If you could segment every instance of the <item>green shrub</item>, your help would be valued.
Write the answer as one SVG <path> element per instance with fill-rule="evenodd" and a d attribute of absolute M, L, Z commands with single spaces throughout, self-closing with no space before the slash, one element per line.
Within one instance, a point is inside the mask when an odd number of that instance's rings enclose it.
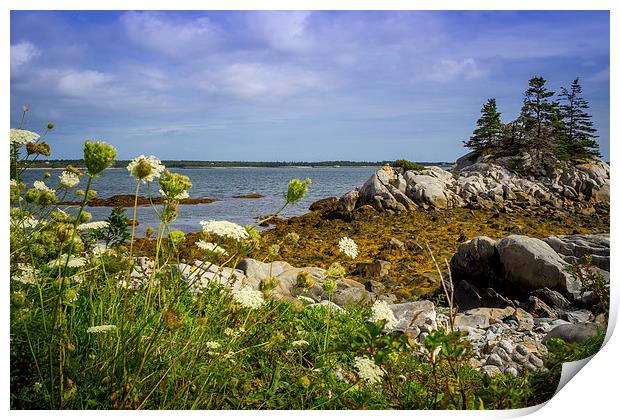
<path fill-rule="evenodd" d="M 402 159 L 401 159 L 394 161 L 391 166 L 403 168 L 405 171 L 412 170 L 419 170 L 424 169 L 424 166 L 422 165 L 417 164 L 417 163 Z"/>

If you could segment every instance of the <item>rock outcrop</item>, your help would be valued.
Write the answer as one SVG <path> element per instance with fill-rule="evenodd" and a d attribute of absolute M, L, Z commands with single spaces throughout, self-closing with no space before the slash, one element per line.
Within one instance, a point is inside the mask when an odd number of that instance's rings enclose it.
<path fill-rule="evenodd" d="M 349 212 L 363 205 L 370 205 L 380 211 L 402 211 L 413 210 L 419 207 L 441 209 L 469 206 L 473 208 L 518 205 L 546 205 L 556 207 L 575 207 L 584 212 L 593 212 L 593 205 L 609 205 L 610 181 L 610 168 L 605 162 L 594 160 L 577 165 L 559 161 L 550 161 L 548 156 L 544 158 L 526 153 L 516 156 L 493 158 L 469 153 L 458 160 L 452 172 L 431 166 L 423 169 L 407 170 L 386 166 L 378 170 L 364 185 L 347 193 L 340 198 L 341 206 Z"/>

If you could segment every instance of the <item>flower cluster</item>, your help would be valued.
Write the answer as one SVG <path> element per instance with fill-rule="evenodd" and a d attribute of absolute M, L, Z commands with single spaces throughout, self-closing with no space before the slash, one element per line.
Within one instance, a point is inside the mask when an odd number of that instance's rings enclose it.
<path fill-rule="evenodd" d="M 66 254 L 61 254 L 60 257 L 49 262 L 48 265 L 50 267 L 66 266 L 72 268 L 83 267 L 86 263 L 86 259 L 82 257 L 69 256 Z"/>
<path fill-rule="evenodd" d="M 101 333 L 105 333 L 116 330 L 116 325 L 100 325 L 98 326 L 93 326 L 88 328 L 87 331 L 89 333 L 94 333 L 96 334 Z"/>
<path fill-rule="evenodd" d="M 36 190 L 41 192 L 45 192 L 54 193 L 55 191 L 47 186 L 43 181 L 37 181 L 39 180 L 35 181 L 34 181 L 33 185 Z"/>
<path fill-rule="evenodd" d="M 287 192 L 285 197 L 287 204 L 293 204 L 299 201 L 305 196 L 308 191 L 308 187 L 311 183 L 311 180 L 308 178 L 303 182 L 298 179 L 294 179 L 289 182 Z"/>
<path fill-rule="evenodd" d="M 151 182 L 156 178 L 160 177 L 165 169 L 164 165 L 162 165 L 160 160 L 153 156 L 144 157 L 144 155 L 140 155 L 127 165 L 127 171 L 138 180 L 144 183 Z"/>
<path fill-rule="evenodd" d="M 228 252 L 223 248 L 218 245 L 219 244 L 203 241 L 205 240 L 200 240 L 195 243 L 196 246 L 202 250 L 215 254 L 219 254 L 224 256 L 228 256 Z"/>
<path fill-rule="evenodd" d="M 160 189 L 159 191 L 162 197 L 168 200 L 174 201 L 189 198 L 187 190 L 192 188 L 192 184 L 187 176 L 181 174 L 173 173 L 165 170 L 159 179 Z"/>
<path fill-rule="evenodd" d="M 392 310 L 387 303 L 388 302 L 377 300 L 372 307 L 372 315 L 369 321 L 372 322 L 382 321 L 386 321 L 385 328 L 389 330 L 393 330 L 396 326 L 398 322 Z"/>
<path fill-rule="evenodd" d="M 309 345 L 309 342 L 305 340 L 301 339 L 302 340 L 298 340 L 291 342 L 292 347 L 296 347 L 298 348 L 305 347 Z"/>
<path fill-rule="evenodd" d="M 95 141 L 92 143 L 88 140 L 86 140 L 83 147 L 84 157 L 84 163 L 88 171 L 88 173 L 91 177 L 100 173 L 112 164 L 116 157 L 116 149 L 112 146 L 104 142 L 99 141 Z"/>
<path fill-rule="evenodd" d="M 366 357 L 355 357 L 355 366 L 361 379 L 365 380 L 369 384 L 374 384 L 380 382 L 383 375 L 383 372 L 380 367 L 376 365 L 374 361 Z"/>
<path fill-rule="evenodd" d="M 250 236 L 248 232 L 241 226 L 231 222 L 225 221 L 207 220 L 209 221 L 201 221 L 200 223 L 203 229 L 203 232 L 211 235 L 218 236 L 235 240 L 240 240 L 248 238 Z"/>
<path fill-rule="evenodd" d="M 339 251 L 354 260 L 358 255 L 358 247 L 356 243 L 351 239 L 347 237 L 344 237 L 340 239 L 338 246 L 339 246 Z"/>
<path fill-rule="evenodd" d="M 20 282 L 24 284 L 36 284 L 38 277 L 38 271 L 32 265 L 22 263 L 18 263 L 18 269 L 20 273 L 13 276 L 12 279 L 16 281 Z"/>
<path fill-rule="evenodd" d="M 95 230 L 104 229 L 108 227 L 110 222 L 106 221 L 93 221 L 95 222 L 85 223 L 81 224 L 77 226 L 77 230 Z"/>
<path fill-rule="evenodd" d="M 70 188 L 74 187 L 79 184 L 79 176 L 73 172 L 65 171 L 63 171 L 59 177 L 61 185 L 65 187 Z"/>
<path fill-rule="evenodd" d="M 246 286 L 233 294 L 233 299 L 243 307 L 253 309 L 257 309 L 262 306 L 265 302 L 262 291 L 253 290 L 250 286 Z"/>
<path fill-rule="evenodd" d="M 26 130 L 16 129 L 10 129 L 10 141 L 12 145 L 19 147 L 25 144 L 36 141 L 41 136 L 34 132 Z"/>

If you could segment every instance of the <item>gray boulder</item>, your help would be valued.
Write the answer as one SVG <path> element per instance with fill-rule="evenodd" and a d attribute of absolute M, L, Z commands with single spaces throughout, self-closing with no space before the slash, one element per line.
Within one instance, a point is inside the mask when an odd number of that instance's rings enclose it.
<path fill-rule="evenodd" d="M 398 321 L 395 330 L 405 333 L 415 327 L 424 332 L 428 332 L 437 329 L 437 316 L 434 304 L 430 301 L 425 300 L 421 301 L 409 302 L 389 305 Z"/>
<path fill-rule="evenodd" d="M 568 324 L 560 325 L 552 329 L 543 339 L 543 343 L 545 343 L 552 338 L 558 338 L 563 340 L 568 343 L 583 343 L 596 336 L 601 326 L 593 323 L 578 323 L 576 324 Z"/>
<path fill-rule="evenodd" d="M 543 288 L 557 289 L 576 297 L 580 292 L 581 284 L 570 276 L 564 271 L 565 262 L 548 244 L 538 239 L 520 235 L 511 235 L 497 242 L 496 247 L 503 270 L 504 280 L 524 291 L 531 291 Z"/>

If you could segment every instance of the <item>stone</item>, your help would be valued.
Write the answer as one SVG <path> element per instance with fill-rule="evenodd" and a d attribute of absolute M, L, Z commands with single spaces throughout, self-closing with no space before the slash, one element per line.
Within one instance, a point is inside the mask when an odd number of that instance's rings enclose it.
<path fill-rule="evenodd" d="M 316 201 L 309 206 L 309 211 L 319 211 L 332 210 L 336 207 L 339 207 L 338 204 L 339 201 L 337 197 L 329 197 L 321 199 Z"/>
<path fill-rule="evenodd" d="M 376 260 L 371 263 L 364 263 L 364 262 L 356 264 L 356 270 L 359 275 L 364 278 L 381 278 L 387 276 L 389 272 L 390 264 L 389 262 L 382 260 Z"/>
<path fill-rule="evenodd" d="M 393 237 L 389 239 L 388 248 L 393 249 L 405 251 L 407 249 L 404 242 L 401 241 Z"/>
<path fill-rule="evenodd" d="M 528 300 L 528 309 L 530 313 L 534 316 L 541 318 L 557 318 L 557 313 L 541 300 L 534 296 L 530 296 Z"/>
<path fill-rule="evenodd" d="M 531 353 L 530 352 L 527 347 L 522 344 L 517 344 L 515 347 L 515 352 L 523 356 L 527 356 Z"/>
<path fill-rule="evenodd" d="M 534 321 L 533 316 L 521 308 L 517 308 L 511 318 L 515 320 L 518 324 L 518 329 L 523 330 L 531 330 L 534 325 Z"/>
<path fill-rule="evenodd" d="M 529 363 L 539 369 L 544 367 L 544 363 L 542 359 L 533 354 L 530 354 L 528 358 Z"/>
<path fill-rule="evenodd" d="M 466 315 L 482 315 L 488 318 L 490 324 L 498 323 L 505 319 L 510 317 L 515 313 L 515 309 L 512 307 L 507 307 L 503 309 L 499 308 L 488 308 L 480 307 L 478 308 L 470 309 L 465 312 Z"/>
<path fill-rule="evenodd" d="M 497 268 L 499 263 L 499 259 L 495 247 L 497 241 L 485 236 L 480 236 L 458 245 L 457 250 L 450 261 L 450 268 L 454 279 L 459 280 L 463 279 L 476 284 L 487 283 L 497 277 Z"/>
<path fill-rule="evenodd" d="M 485 315 L 480 314 L 472 315 L 461 314 L 457 314 L 454 319 L 455 327 L 458 328 L 464 326 L 474 328 L 485 328 L 489 327 L 489 318 Z"/>
<path fill-rule="evenodd" d="M 532 291 L 531 295 L 535 296 L 546 304 L 553 308 L 557 308 L 562 309 L 566 308 L 570 305 L 570 301 L 558 292 L 547 288 Z"/>
<path fill-rule="evenodd" d="M 426 329 L 431 330 L 437 329 L 436 313 L 434 304 L 430 301 L 426 300 L 410 302 L 389 305 L 398 321 L 395 330 L 405 332 L 414 326 L 418 326 L 422 332 Z"/>
<path fill-rule="evenodd" d="M 486 365 L 482 367 L 482 370 L 489 376 L 493 376 L 498 375 L 502 373 L 498 366 L 491 365 Z"/>
<path fill-rule="evenodd" d="M 335 291 L 333 295 L 333 302 L 340 306 L 345 307 L 355 303 L 362 302 L 371 302 L 375 300 L 374 294 L 365 290 L 365 289 L 362 285 L 362 288 L 356 287 L 346 287 Z"/>
<path fill-rule="evenodd" d="M 514 350 L 513 345 L 511 342 L 505 339 L 502 340 L 501 339 L 497 345 L 497 346 L 505 350 L 505 352 L 509 354 L 513 353 Z"/>
<path fill-rule="evenodd" d="M 592 256 L 593 265 L 605 271 L 610 272 L 610 241 L 609 234 L 577 234 L 573 235 L 562 235 L 552 236 L 544 239 L 552 248 L 568 262 L 573 263 L 579 263 L 584 256 L 588 255 Z"/>
<path fill-rule="evenodd" d="M 564 271 L 565 263 L 562 259 L 548 244 L 541 240 L 521 235 L 511 235 L 497 242 L 496 247 L 503 270 L 505 281 L 525 291 L 532 291 L 543 288 L 558 289 L 564 292 L 575 295 L 579 293 L 581 284 L 570 276 Z"/>
<path fill-rule="evenodd" d="M 514 377 L 516 377 L 518 376 L 518 372 L 516 368 L 512 367 L 509 367 L 505 369 L 504 372 L 505 375 L 510 375 Z"/>
<path fill-rule="evenodd" d="M 495 353 L 492 353 L 487 359 L 485 363 L 485 365 L 489 365 L 499 367 L 503 367 L 504 363 L 501 357 Z"/>
<path fill-rule="evenodd" d="M 570 323 L 584 323 L 589 322 L 593 317 L 593 313 L 585 309 L 579 309 L 581 310 L 569 311 L 562 313 L 562 319 Z"/>
<path fill-rule="evenodd" d="M 344 209 L 344 210 L 349 212 L 353 211 L 356 207 L 357 202 L 359 198 L 359 190 L 355 189 L 343 195 L 339 200 L 340 203 Z"/>
<path fill-rule="evenodd" d="M 568 343 L 583 343 L 596 336 L 601 327 L 599 325 L 592 323 L 580 323 L 578 324 L 568 324 L 560 325 L 552 329 L 542 340 L 543 344 L 552 338 L 558 338 L 563 340 Z"/>

